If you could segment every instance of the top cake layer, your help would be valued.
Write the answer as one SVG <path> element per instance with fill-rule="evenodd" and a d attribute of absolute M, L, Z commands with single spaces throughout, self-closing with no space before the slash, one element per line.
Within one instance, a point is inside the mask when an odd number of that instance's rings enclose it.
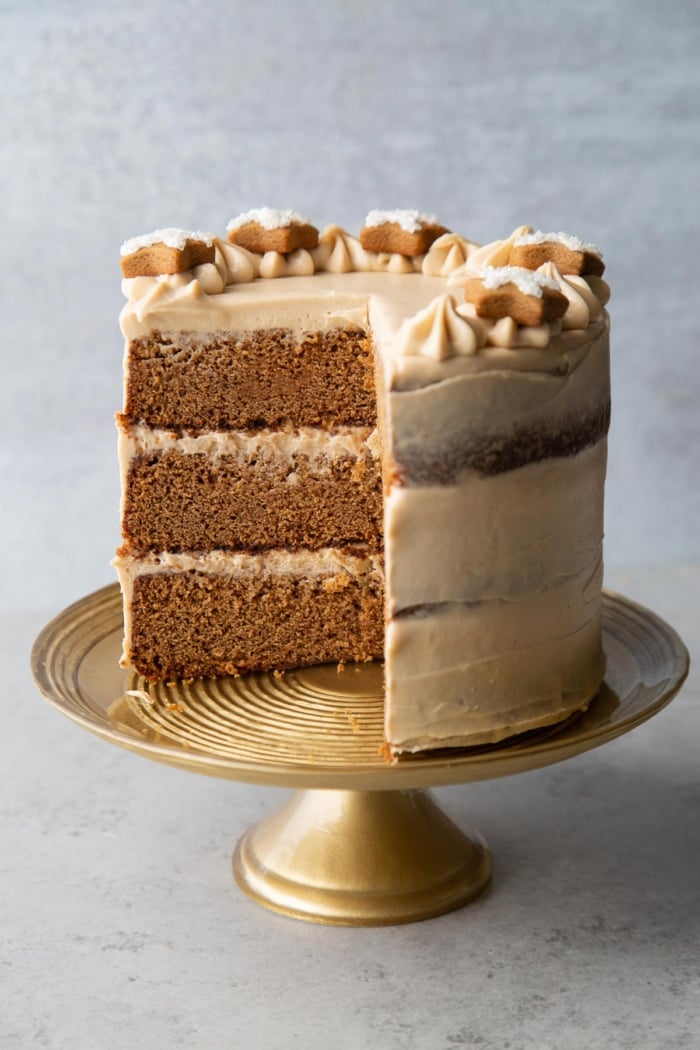
<path fill-rule="evenodd" d="M 260 426 L 373 426 L 372 350 L 357 354 L 363 335 L 369 336 L 380 364 L 397 467 L 404 483 L 448 482 L 468 467 L 486 475 L 552 455 L 570 455 L 596 441 L 608 426 L 607 285 L 596 273 L 562 273 L 546 256 L 563 258 L 567 269 L 602 269 L 594 246 L 562 234 L 542 234 L 520 226 L 511 236 L 482 247 L 453 233 L 440 234 L 421 256 L 369 251 L 338 226 L 322 232 L 315 249 L 256 253 L 218 238 L 212 238 L 213 261 L 176 274 L 132 277 L 122 283 L 129 300 L 120 315 L 129 357 L 124 422 L 180 431 L 248 429 Z M 387 227 L 399 227 L 402 238 L 423 220 L 411 213 L 401 229 L 401 212 L 384 215 Z M 553 300 L 555 318 L 531 325 L 515 319 L 545 311 L 545 296 Z M 536 270 L 510 264 L 533 247 L 538 251 Z M 285 230 L 309 222 L 291 212 Z M 264 405 L 254 394 L 264 387 Z M 192 247 L 185 236 L 182 251 Z M 270 391 L 279 390 L 278 405 Z"/>
<path fill-rule="evenodd" d="M 460 374 L 507 369 L 548 372 L 562 371 L 561 360 L 605 328 L 604 307 L 610 291 L 598 275 L 584 271 L 595 247 L 563 234 L 542 234 L 520 226 L 509 237 L 482 247 L 454 233 L 441 233 L 421 256 L 366 250 L 357 238 L 333 225 L 322 232 L 315 249 L 255 252 L 216 237 L 211 240 L 214 260 L 178 273 L 126 278 L 122 285 L 129 300 L 120 319 L 127 340 L 140 339 L 152 332 L 247 332 L 285 328 L 295 340 L 307 333 L 352 326 L 372 330 L 383 362 L 387 389 L 403 390 L 426 386 Z M 533 237 L 539 263 L 526 286 L 507 270 L 515 253 L 531 250 Z M 542 310 L 542 286 L 558 302 L 555 312 Z M 466 302 L 465 287 L 476 283 L 482 294 Z M 548 258 L 564 258 L 571 272 L 563 273 Z M 394 212 L 386 214 L 386 228 L 401 228 Z M 183 265 L 196 242 L 184 239 Z M 399 244 L 386 232 L 387 245 Z"/>
<path fill-rule="evenodd" d="M 460 398 L 448 398 L 449 387 L 471 376 L 470 424 L 483 430 L 500 399 L 501 374 L 519 375 L 506 398 L 526 399 L 544 393 L 536 377 L 550 379 L 546 396 L 561 408 L 559 416 L 575 415 L 588 416 L 591 405 L 600 405 L 607 381 L 607 361 L 587 376 L 586 387 L 567 392 L 568 378 L 578 372 L 607 330 L 608 285 L 593 273 L 561 273 L 548 257 L 563 257 L 569 269 L 602 268 L 595 247 L 564 234 L 545 234 L 520 226 L 510 236 L 482 247 L 455 233 L 439 234 L 422 256 L 365 250 L 358 239 L 336 226 L 322 231 L 316 248 L 309 250 L 252 252 L 224 239 L 207 236 L 214 260 L 182 272 L 126 278 L 122 285 L 129 300 L 121 315 L 122 328 L 134 357 L 154 365 L 143 388 L 157 380 L 157 360 L 172 333 L 189 334 L 192 355 L 196 355 L 197 334 L 226 333 L 226 339 L 271 331 L 290 344 L 291 363 L 297 346 L 312 332 L 315 339 L 342 343 L 341 330 L 371 331 L 383 371 L 383 385 L 388 392 L 411 393 L 439 385 L 445 390 L 429 392 L 426 401 L 438 396 L 443 415 L 448 402 L 460 407 Z M 168 418 L 166 407 L 152 419 L 146 406 L 133 404 L 125 412 L 129 421 L 148 420 L 153 426 L 248 427 L 254 419 L 214 417 Z M 435 229 L 433 217 L 410 213 L 402 229 L 398 221 L 403 213 L 385 213 L 386 229 L 397 227 L 402 237 L 425 218 L 425 229 Z M 322 383 L 314 405 L 293 421 L 296 425 L 324 425 Z M 519 279 L 510 261 L 535 248 L 538 268 Z M 243 401 L 251 394 L 245 387 L 267 370 L 264 356 L 252 361 L 240 391 Z M 359 406 L 353 406 L 336 422 L 347 426 L 373 423 Z M 544 311 L 543 293 L 556 299 L 555 317 L 535 323 L 522 322 Z M 181 239 L 183 266 L 204 235 L 186 233 Z M 421 420 L 420 395 L 403 400 L 403 408 Z M 448 414 L 443 420 L 443 430 L 465 425 Z M 147 241 L 151 252 L 153 236 L 127 242 L 125 250 Z M 291 382 L 290 395 L 302 407 L 303 395 Z M 276 425 L 278 420 L 265 418 L 259 424 Z M 477 293 L 466 301 L 466 286 Z M 295 229 L 293 212 L 286 229 Z M 386 232 L 387 246 L 396 243 Z M 263 238 L 269 232 L 258 223 Z M 412 431 L 421 440 L 420 426 Z M 225 353 L 217 361 L 224 367 Z"/>

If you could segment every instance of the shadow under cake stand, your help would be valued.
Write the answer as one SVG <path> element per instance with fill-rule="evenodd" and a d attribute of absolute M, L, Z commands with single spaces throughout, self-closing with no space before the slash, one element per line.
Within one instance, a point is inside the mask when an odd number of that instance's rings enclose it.
<path fill-rule="evenodd" d="M 538 768 L 572 757 L 626 733 L 662 709 L 678 691 L 688 671 L 688 653 L 675 631 L 655 614 L 621 596 L 605 592 L 603 607 L 603 642 L 608 666 L 603 686 L 587 711 L 557 726 L 524 734 L 501 744 L 406 757 L 390 765 L 383 756 L 383 692 L 381 664 L 324 665 L 287 672 L 154 685 L 118 665 L 122 636 L 121 595 L 113 584 L 74 603 L 45 627 L 34 644 L 31 667 L 40 690 L 62 713 L 100 737 L 143 756 L 187 770 L 233 780 L 298 789 L 283 806 L 241 837 L 232 860 L 237 884 L 257 902 L 286 915 L 321 923 L 344 925 L 384 925 L 425 919 L 458 908 L 479 895 L 490 883 L 492 859 L 478 830 L 461 831 L 438 806 L 427 788 L 497 778 Z"/>

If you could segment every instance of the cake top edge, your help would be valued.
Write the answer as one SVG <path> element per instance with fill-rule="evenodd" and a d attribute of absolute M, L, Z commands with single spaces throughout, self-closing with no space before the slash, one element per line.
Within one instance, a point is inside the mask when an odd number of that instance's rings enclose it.
<path fill-rule="evenodd" d="M 299 212 L 258 209 L 239 215 L 240 233 L 225 237 L 171 229 L 129 239 L 122 248 L 134 253 L 122 261 L 123 291 L 129 301 L 133 325 L 144 327 L 156 316 L 161 327 L 174 317 L 179 327 L 214 323 L 210 318 L 232 317 L 248 310 L 246 295 L 234 293 L 237 287 L 279 278 L 313 278 L 325 274 L 334 278 L 333 289 L 341 294 L 357 291 L 358 284 L 344 285 L 345 276 L 367 275 L 366 288 L 393 303 L 416 323 L 416 332 L 431 332 L 432 357 L 439 361 L 458 344 L 468 356 L 484 347 L 545 347 L 570 335 L 603 323 L 602 314 L 611 292 L 602 277 L 603 261 L 588 251 L 589 243 L 565 233 L 550 234 L 519 225 L 509 236 L 482 245 L 439 225 L 409 233 L 393 221 L 400 214 L 434 220 L 424 212 L 374 212 L 392 220 L 376 227 L 363 227 L 358 237 L 337 225 L 326 226 L 320 234 Z M 418 279 L 414 292 L 388 281 L 384 289 L 384 276 Z M 316 283 L 296 286 L 293 294 L 316 295 Z M 185 247 L 175 253 L 162 250 L 163 240 Z M 406 330 L 405 347 L 416 346 L 417 335 Z M 461 304 L 456 312 L 441 297 L 445 293 Z M 423 313 L 428 298 L 437 297 L 434 310 Z M 289 222 L 288 226 L 263 227 L 259 219 L 272 223 Z M 133 249 L 154 244 L 152 251 L 140 252 Z M 246 235 L 253 229 L 255 245 Z M 318 287 L 322 299 L 325 287 Z"/>

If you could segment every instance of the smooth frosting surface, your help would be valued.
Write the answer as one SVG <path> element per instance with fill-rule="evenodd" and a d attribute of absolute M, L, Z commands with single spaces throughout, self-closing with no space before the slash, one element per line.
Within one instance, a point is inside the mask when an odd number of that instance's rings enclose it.
<path fill-rule="evenodd" d="M 393 487 L 386 500 L 386 570 L 390 614 L 425 604 L 496 601 L 516 602 L 588 569 L 592 571 L 601 560 L 603 533 L 603 487 L 606 471 L 606 444 L 604 440 L 572 457 L 546 459 L 487 478 L 469 470 L 454 484 Z"/>

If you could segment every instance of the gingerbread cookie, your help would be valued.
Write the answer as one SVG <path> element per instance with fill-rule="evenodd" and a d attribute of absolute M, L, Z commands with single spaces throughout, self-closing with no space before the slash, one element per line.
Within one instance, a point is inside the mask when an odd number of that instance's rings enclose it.
<path fill-rule="evenodd" d="M 480 276 L 469 279 L 465 286 L 465 299 L 474 305 L 478 316 L 493 320 L 509 317 L 521 325 L 534 326 L 559 320 L 564 314 L 568 306 L 568 299 L 559 289 L 557 282 L 551 278 L 525 268 L 507 266 L 495 268 L 486 268 Z"/>
<path fill-rule="evenodd" d="M 359 238 L 362 246 L 365 250 L 377 253 L 387 253 L 413 257 L 424 255 L 437 238 L 450 231 L 438 224 L 434 216 L 425 215 L 413 210 L 403 210 L 387 211 L 373 210 L 367 216 Z"/>
<path fill-rule="evenodd" d="M 268 208 L 262 208 L 243 213 L 228 223 L 227 230 L 227 240 L 252 252 L 263 254 L 269 251 L 286 254 L 302 249 L 310 250 L 316 248 L 319 242 L 319 232 L 304 216 L 290 210 L 280 210 Z"/>
<path fill-rule="evenodd" d="M 205 233 L 169 228 L 157 230 L 146 235 L 129 239 L 121 247 L 121 265 L 122 275 L 126 278 L 175 274 L 190 270 L 197 266 L 214 261 L 215 251 L 212 236 Z"/>
<path fill-rule="evenodd" d="M 564 233 L 544 233 L 537 231 L 522 236 L 515 241 L 511 250 L 509 261 L 510 265 L 535 270 L 547 262 L 552 262 L 562 274 L 601 277 L 605 268 L 600 251 L 596 246 Z"/>

